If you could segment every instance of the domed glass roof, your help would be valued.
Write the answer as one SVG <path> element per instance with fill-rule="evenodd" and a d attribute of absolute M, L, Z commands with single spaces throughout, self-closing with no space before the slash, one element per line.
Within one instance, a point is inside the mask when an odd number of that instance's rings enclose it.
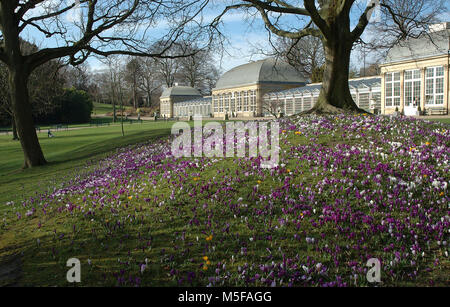
<path fill-rule="evenodd" d="M 261 83 L 290 83 L 302 85 L 306 83 L 306 78 L 289 64 L 281 60 L 272 58 L 261 60 L 238 66 L 225 73 L 218 81 L 215 90 L 225 89 L 250 85 Z"/>
<path fill-rule="evenodd" d="M 173 86 L 175 87 L 166 88 L 163 92 L 161 96 L 161 98 L 167 98 L 175 96 L 202 96 L 198 90 L 194 88 L 186 86 Z"/>

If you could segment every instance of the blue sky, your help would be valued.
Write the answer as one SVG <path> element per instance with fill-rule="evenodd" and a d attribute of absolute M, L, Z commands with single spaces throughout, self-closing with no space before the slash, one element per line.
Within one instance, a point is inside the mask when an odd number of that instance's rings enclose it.
<path fill-rule="evenodd" d="M 251 60 L 257 60 L 265 56 L 260 54 L 255 54 L 255 50 L 269 47 L 268 33 L 264 27 L 262 20 L 258 17 L 249 21 L 246 14 L 242 11 L 235 10 L 227 14 L 223 19 L 223 32 L 228 39 L 229 44 L 221 57 L 217 55 L 217 66 L 221 67 L 224 72 L 238 65 L 247 63 Z M 54 46 L 61 45 L 58 41 L 53 39 L 49 40 L 40 35 L 35 30 L 31 30 L 26 33 L 24 38 L 33 41 L 40 47 Z M 224 5 L 233 2 L 233 0 L 213 0 L 213 6 L 208 8 L 203 14 L 204 20 L 210 20 L 222 11 Z M 285 26 L 294 28 L 303 25 L 295 17 L 285 19 Z M 94 70 L 102 68 L 101 62 L 94 58 L 88 61 L 90 68 Z M 160 29 L 165 27 L 159 24 L 158 28 L 148 32 L 157 39 L 157 36 L 165 32 Z M 355 52 L 352 56 L 352 62 L 356 68 L 361 61 L 359 53 Z M 65 17 L 66 23 L 77 17 L 73 13 Z M 352 23 L 355 25 L 360 14 L 357 11 L 353 16 Z M 358 0 L 360 8 L 366 6 L 368 0 Z M 442 20 L 449 20 L 449 15 L 447 13 Z M 60 2 L 60 0 L 48 0 L 48 2 Z M 63 0 L 70 4 L 73 0 Z M 40 9 L 38 8 L 34 15 Z"/>
<path fill-rule="evenodd" d="M 234 10 L 227 13 L 223 18 L 223 32 L 228 39 L 225 51 L 216 56 L 217 64 L 224 72 L 236 66 L 266 57 L 266 56 L 257 52 L 261 49 L 269 48 L 269 32 L 265 29 L 264 24 L 258 14 L 255 18 L 248 16 L 244 11 Z M 216 0 L 217 5 L 212 9 L 207 10 L 204 14 L 204 18 L 207 20 L 211 19 L 221 13 L 225 3 L 230 3 L 230 1 L 224 0 Z M 294 27 L 298 25 L 302 26 L 304 23 L 298 21 L 296 17 L 284 18 L 287 27 Z M 92 60 L 90 65 L 94 68 L 100 65 L 98 61 Z M 359 62 L 358 58 L 359 54 L 355 54 L 353 58 L 355 63 Z M 359 16 L 353 21 L 355 25 Z M 365 0 L 359 0 L 365 5 Z"/>
<path fill-rule="evenodd" d="M 222 67 L 223 70 L 227 70 L 237 65 L 247 63 L 248 61 L 261 58 L 261 56 L 252 55 L 253 45 L 263 44 L 267 42 L 267 33 L 264 28 L 262 22 L 258 20 L 250 25 L 250 24 L 244 21 L 245 17 L 245 13 L 237 11 L 232 11 L 223 17 L 223 32 L 228 39 L 227 48 L 223 54 L 217 56 L 217 65 Z M 64 41 L 57 36 L 51 38 L 47 38 L 33 27 L 28 26 L 22 34 L 22 38 L 33 42 L 41 48 L 48 47 L 55 47 L 64 45 Z M 228 0 L 212 0 L 214 5 L 203 12 L 202 16 L 206 21 L 211 20 L 217 16 L 222 11 L 224 4 Z M 150 41 L 157 41 L 165 36 L 161 34 L 167 33 L 167 22 L 161 21 L 158 26 L 148 32 Z M 80 11 L 72 10 L 61 18 L 64 22 L 66 26 L 71 27 L 74 33 L 78 30 L 70 25 L 81 18 L 76 13 Z M 88 61 L 91 69 L 95 70 L 103 67 L 103 63 L 92 56 Z M 28 13 L 28 17 L 33 17 L 42 14 L 44 8 L 39 6 Z M 47 3 L 54 4 L 66 3 L 71 4 L 77 0 L 48 0 Z"/>

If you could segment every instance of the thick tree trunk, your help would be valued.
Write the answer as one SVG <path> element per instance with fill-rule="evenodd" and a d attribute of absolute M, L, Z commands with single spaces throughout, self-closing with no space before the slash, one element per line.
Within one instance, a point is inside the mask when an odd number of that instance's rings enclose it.
<path fill-rule="evenodd" d="M 39 166 L 46 164 L 46 163 L 37 135 L 34 125 L 28 91 L 28 78 L 29 74 L 19 65 L 15 64 L 13 67 L 9 67 L 9 82 L 10 86 L 12 107 L 14 115 L 17 131 L 24 154 L 24 168 Z"/>
<path fill-rule="evenodd" d="M 311 112 L 318 113 L 341 113 L 344 111 L 357 112 L 361 111 L 354 102 L 350 93 L 349 85 L 348 81 L 349 77 L 350 60 L 352 45 L 349 38 L 337 38 L 329 39 L 324 43 L 325 59 L 326 60 L 322 86 L 318 101 Z"/>
<path fill-rule="evenodd" d="M 20 34 L 17 17 L 15 10 L 17 6 L 18 1 L 1 1 L 0 14 L 4 60 L 8 67 L 12 111 L 15 124 L 24 155 L 24 168 L 37 166 L 47 164 L 39 143 L 33 120 L 31 106 L 29 99 L 28 86 L 28 81 L 31 71 L 24 63 L 24 58 L 21 53 Z"/>
<path fill-rule="evenodd" d="M 322 41 L 325 57 L 325 65 L 322 86 L 318 101 L 311 111 L 314 113 L 331 113 L 354 112 L 364 112 L 357 107 L 350 93 L 348 78 L 349 80 L 350 58 L 355 37 L 351 30 L 350 19 L 349 17 L 351 8 L 350 2 L 342 1 L 333 1 L 323 10 L 324 19 L 321 21 L 325 22 Z M 311 1 L 308 1 L 308 5 L 311 6 Z"/>
<path fill-rule="evenodd" d="M 17 132 L 16 124 L 13 116 L 12 115 L 11 124 L 12 126 L 13 140 L 19 140 L 19 138 Z"/>

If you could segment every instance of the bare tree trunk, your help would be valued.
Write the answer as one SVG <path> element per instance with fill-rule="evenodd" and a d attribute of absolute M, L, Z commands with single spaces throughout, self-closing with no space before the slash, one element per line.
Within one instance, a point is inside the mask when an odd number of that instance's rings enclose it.
<path fill-rule="evenodd" d="M 116 115 L 116 102 L 115 97 L 112 102 L 113 104 L 113 123 L 116 123 L 117 120 Z"/>
<path fill-rule="evenodd" d="M 351 53 L 352 45 L 349 38 L 342 37 L 336 36 L 336 38 L 329 39 L 324 42 L 324 49 L 326 62 L 324 71 L 322 87 L 318 101 L 311 111 L 317 113 L 342 113 L 342 110 L 347 111 L 353 111 L 361 112 L 353 100 L 350 92 L 348 80 L 349 80 L 350 57 Z"/>
<path fill-rule="evenodd" d="M 136 86 L 134 83 L 133 88 L 133 95 L 134 109 L 136 110 L 138 108 L 137 97 L 137 93 Z"/>
<path fill-rule="evenodd" d="M 121 93 L 120 107 L 121 111 L 121 128 L 122 136 L 124 136 L 124 132 L 123 119 L 123 97 Z"/>
<path fill-rule="evenodd" d="M 17 132 L 16 124 L 14 118 L 14 116 L 12 116 L 11 120 L 12 130 L 13 136 L 13 140 L 19 140 L 19 138 Z"/>
<path fill-rule="evenodd" d="M 9 82 L 10 86 L 12 107 L 17 131 L 24 154 L 24 168 L 39 166 L 46 164 L 46 163 L 37 135 L 34 125 L 28 91 L 28 79 L 29 75 L 20 63 L 16 63 L 9 68 Z"/>
<path fill-rule="evenodd" d="M 116 123 L 116 97 L 114 87 L 115 86 L 111 83 L 112 84 L 111 87 L 111 101 L 113 109 L 113 123 Z"/>
<path fill-rule="evenodd" d="M 150 108 L 152 103 L 151 92 L 149 91 L 147 91 L 147 107 Z"/>

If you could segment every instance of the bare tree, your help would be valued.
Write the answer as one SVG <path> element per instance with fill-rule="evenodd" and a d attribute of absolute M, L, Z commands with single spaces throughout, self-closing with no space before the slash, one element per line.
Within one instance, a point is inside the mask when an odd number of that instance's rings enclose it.
<path fill-rule="evenodd" d="M 108 95 L 112 104 L 113 108 L 113 122 L 116 122 L 117 118 L 117 105 L 122 103 L 123 97 L 122 92 L 123 94 L 123 86 L 122 82 L 123 74 L 123 65 L 119 56 L 113 56 L 106 58 L 102 61 L 106 64 L 107 68 L 105 75 L 105 82 L 104 84 L 106 87 L 105 91 Z"/>
<path fill-rule="evenodd" d="M 14 117 L 11 106 L 10 92 L 9 87 L 8 71 L 6 66 L 2 62 L 0 65 L 0 109 L 2 112 L 0 113 L 2 121 L 4 121 L 11 124 L 13 135 L 13 140 L 19 140 L 17 133 Z"/>
<path fill-rule="evenodd" d="M 269 99 L 264 99 L 262 103 L 262 108 L 263 112 L 267 112 L 268 113 L 276 118 L 280 116 L 281 114 L 281 110 L 285 109 L 284 108 L 284 101 L 280 99 L 273 99 L 267 98 Z"/>
<path fill-rule="evenodd" d="M 179 67 L 179 63 L 174 59 L 157 59 L 156 62 L 158 66 L 158 72 L 161 78 L 164 82 L 165 86 L 169 87 L 173 87 L 175 83 Z"/>
<path fill-rule="evenodd" d="M 94 101 L 113 105 L 112 97 L 111 93 L 110 78 L 109 70 L 107 68 L 92 72 L 90 77 L 91 81 L 95 86 L 95 90 L 90 90 L 96 92 L 92 94 L 95 98 Z"/>
<path fill-rule="evenodd" d="M 179 59 L 180 63 L 179 76 L 180 80 L 185 84 L 200 90 L 205 94 L 209 94 L 211 90 L 211 83 L 215 83 L 217 81 L 216 76 L 219 76 L 218 70 L 215 66 L 213 56 L 211 50 L 200 50 L 195 43 L 183 42 L 185 46 L 184 47 L 187 53 L 191 53 L 194 55 Z"/>
<path fill-rule="evenodd" d="M 130 85 L 133 103 L 133 106 L 136 110 L 139 106 L 139 81 L 141 75 L 142 77 L 142 69 L 141 62 L 135 57 L 130 57 L 126 63 L 124 72 L 125 74 L 124 78 L 126 82 Z"/>
<path fill-rule="evenodd" d="M 201 89 L 203 94 L 207 95 L 211 95 L 212 93 L 213 88 L 215 88 L 217 82 L 221 76 L 221 72 L 216 66 L 212 66 L 205 76 L 204 81 L 204 87 Z"/>
<path fill-rule="evenodd" d="M 65 78 L 66 82 L 66 86 L 69 88 L 74 88 L 88 92 L 90 84 L 89 66 L 86 62 L 76 66 L 65 66 L 62 72 Z"/>
<path fill-rule="evenodd" d="M 366 29 L 378 2 L 383 8 L 382 13 L 387 17 L 394 19 L 392 26 L 398 27 L 405 37 L 410 36 L 413 31 L 405 31 L 396 21 L 400 16 L 398 11 L 392 10 L 393 4 L 400 2 L 412 3 L 412 1 L 400 0 L 372 0 L 360 7 L 361 1 L 351 0 L 305 0 L 301 1 L 275 0 L 241 0 L 227 6 L 223 12 L 214 20 L 213 25 L 218 26 L 222 17 L 230 10 L 243 9 L 252 12 L 257 11 L 261 17 L 267 29 L 278 36 L 284 37 L 296 40 L 309 36 L 317 37 L 322 41 L 325 57 L 325 65 L 323 77 L 323 83 L 318 102 L 310 112 L 323 113 L 339 113 L 344 110 L 363 112 L 356 105 L 351 96 L 348 83 L 350 66 L 350 57 L 352 50 Z M 403 17 L 411 27 L 421 27 L 430 23 L 429 13 L 416 6 L 413 14 Z M 441 0 L 423 0 L 423 2 L 441 4 Z M 292 20 L 299 20 L 297 25 L 292 25 Z M 356 26 L 351 26 L 352 20 L 357 20 Z"/>
<path fill-rule="evenodd" d="M 320 82 L 323 77 L 319 74 L 324 72 L 322 68 L 325 62 L 325 59 L 322 42 L 319 38 L 313 36 L 309 36 L 298 39 L 291 39 L 283 37 L 278 38 L 273 46 L 272 45 L 273 51 L 272 55 L 280 57 L 296 69 L 306 77 L 310 78 L 312 82 Z"/>
<path fill-rule="evenodd" d="M 197 0 L 193 1 L 179 0 L 156 1 L 146 0 L 79 0 L 66 4 L 70 1 L 23 0 L 0 0 L 0 29 L 1 33 L 0 60 L 8 67 L 12 109 L 24 155 L 24 167 L 31 167 L 46 164 L 34 127 L 28 89 L 28 82 L 30 75 L 36 68 L 53 59 L 68 58 L 72 65 L 81 64 L 92 54 L 103 56 L 118 54 L 157 57 L 172 57 L 176 55 L 167 55 L 167 51 L 172 47 L 172 43 L 180 38 L 194 40 L 202 37 L 203 41 L 210 42 L 197 27 L 187 25 L 191 24 L 208 1 Z M 165 34 L 166 42 L 157 52 L 149 52 L 145 46 L 149 46 L 148 30 L 164 20 L 170 27 Z M 24 35 L 33 31 L 35 37 L 42 39 L 43 43 L 57 40 L 59 47 L 47 47 L 27 55 L 22 51 L 19 36 Z M 68 14 L 75 16 L 72 21 L 67 18 Z"/>
<path fill-rule="evenodd" d="M 154 107 L 154 97 L 159 95 L 157 94 L 161 92 L 162 81 L 158 77 L 157 71 L 157 67 L 154 60 L 150 58 L 144 58 L 140 59 L 141 63 L 141 74 L 139 80 L 139 86 L 140 90 L 144 92 L 146 96 L 147 101 L 145 102 L 147 107 Z"/>
<path fill-rule="evenodd" d="M 173 87 L 175 83 L 179 76 L 180 65 L 180 61 L 176 58 L 154 58 L 155 64 L 159 77 L 163 82 L 166 87 Z M 174 44 L 172 49 L 167 53 L 174 54 L 178 53 L 183 51 L 180 44 Z M 164 42 L 156 42 L 151 48 L 157 52 L 161 49 Z"/>
<path fill-rule="evenodd" d="M 366 41 L 361 40 L 362 47 L 375 55 L 375 61 L 386 57 L 388 51 L 394 46 L 398 44 L 404 44 L 408 38 L 417 38 L 429 35 L 429 25 L 440 22 L 439 16 L 445 15 L 448 8 L 445 0 L 383 0 L 381 3 L 382 14 L 370 24 L 367 30 L 368 37 Z"/>

